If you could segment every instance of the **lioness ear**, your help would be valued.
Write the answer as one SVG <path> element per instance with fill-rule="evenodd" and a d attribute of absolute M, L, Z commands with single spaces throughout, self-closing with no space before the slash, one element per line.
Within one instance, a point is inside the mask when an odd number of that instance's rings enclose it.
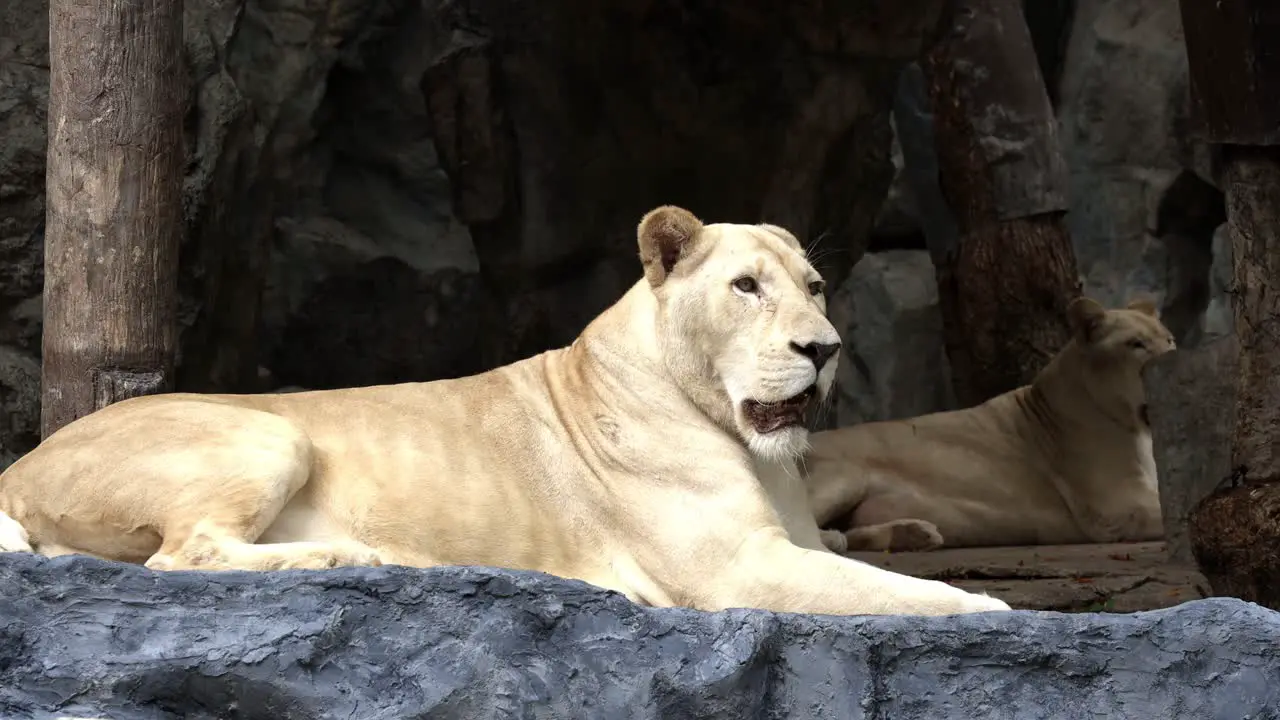
<path fill-rule="evenodd" d="M 1127 309 L 1133 310 L 1157 318 L 1159 317 L 1158 309 L 1156 305 L 1152 300 L 1143 298 L 1133 300 L 1127 305 Z"/>
<path fill-rule="evenodd" d="M 645 277 L 653 288 L 662 284 L 680 259 L 687 256 L 693 241 L 703 228 L 702 222 L 689 211 L 679 207 L 667 205 L 659 207 L 649 212 L 642 218 L 637 231 L 640 256 L 644 267 Z"/>
<path fill-rule="evenodd" d="M 1087 343 L 1092 341 L 1095 332 L 1105 316 L 1106 310 L 1101 304 L 1091 298 L 1083 297 L 1078 297 L 1069 304 L 1067 310 L 1068 319 L 1072 330 L 1080 341 Z"/>
<path fill-rule="evenodd" d="M 797 250 L 803 252 L 803 248 L 797 237 L 783 227 L 767 223 L 758 223 L 758 227 L 778 237 L 786 242 Z"/>

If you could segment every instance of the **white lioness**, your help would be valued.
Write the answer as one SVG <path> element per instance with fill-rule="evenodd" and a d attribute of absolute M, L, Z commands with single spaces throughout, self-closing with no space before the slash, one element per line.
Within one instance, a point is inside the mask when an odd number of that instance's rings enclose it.
<path fill-rule="evenodd" d="M 166 569 L 275 569 L 389 563 L 417 566 L 467 564 L 538 570 L 616 590 L 640 603 L 716 610 L 735 606 L 830 614 L 943 614 L 1009 609 L 1001 600 L 873 568 L 825 549 L 794 463 L 808 441 L 801 412 L 831 389 L 839 340 L 825 313 L 822 282 L 793 236 L 774 225 L 703 224 L 683 208 L 663 207 L 646 214 L 637 231 L 645 278 L 591 323 L 572 345 L 473 377 L 423 383 L 272 395 L 164 395 L 125 400 L 65 426 L 0 476 L 0 510 L 12 517 L 0 539 L 10 550 L 30 546 L 47 555 L 76 552 Z"/>
<path fill-rule="evenodd" d="M 895 421 L 874 422 L 813 434 L 811 449 L 803 462 L 811 505 L 829 547 L 835 550 L 925 550 L 937 547 L 1133 541 L 1159 539 L 1164 533 L 1141 371 L 1148 361 L 1176 347 L 1150 301 L 1134 301 L 1124 309 L 1107 310 L 1090 298 L 1079 298 L 1068 307 L 1073 338 L 1031 383 L 972 408 Z M 843 540 L 830 529 L 845 531 Z"/>

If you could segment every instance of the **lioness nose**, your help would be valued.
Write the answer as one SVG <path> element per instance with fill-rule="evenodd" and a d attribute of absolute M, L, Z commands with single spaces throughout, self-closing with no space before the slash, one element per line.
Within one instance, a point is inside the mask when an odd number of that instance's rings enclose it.
<path fill-rule="evenodd" d="M 800 354 L 811 359 L 818 371 L 820 371 L 830 359 L 841 347 L 840 343 L 826 343 L 812 342 L 802 345 L 795 342 L 790 342 L 791 348 Z"/>

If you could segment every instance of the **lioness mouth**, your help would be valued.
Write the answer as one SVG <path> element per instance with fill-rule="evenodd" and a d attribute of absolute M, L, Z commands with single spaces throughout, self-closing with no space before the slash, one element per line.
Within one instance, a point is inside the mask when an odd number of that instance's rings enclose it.
<path fill-rule="evenodd" d="M 817 393 L 816 385 L 811 385 L 799 394 L 780 402 L 764 403 L 749 399 L 742 402 L 743 413 L 757 433 L 766 434 L 784 428 L 802 424 L 804 411 Z"/>

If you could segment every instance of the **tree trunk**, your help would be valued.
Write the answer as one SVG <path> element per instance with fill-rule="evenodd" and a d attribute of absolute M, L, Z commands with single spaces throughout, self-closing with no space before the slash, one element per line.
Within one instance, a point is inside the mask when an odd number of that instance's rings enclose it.
<path fill-rule="evenodd" d="M 943 315 L 945 339 L 957 400 L 966 407 L 1027 383 L 1070 338 L 1065 306 L 1080 293 L 1074 250 L 1062 220 L 1066 205 L 1066 171 L 1058 144 L 1056 122 L 1038 67 L 1030 36 L 1018 0 L 961 0 L 956 6 L 951 30 L 923 61 L 933 106 L 940 187 L 955 219 L 959 235 L 954 247 L 931 246 Z"/>
<path fill-rule="evenodd" d="M 1228 225 L 1233 241 L 1234 320 L 1239 350 L 1234 431 L 1231 451 L 1233 474 L 1213 493 L 1196 505 L 1190 513 L 1188 533 L 1195 560 L 1217 594 L 1238 597 L 1280 610 L 1280 483 L 1280 366 L 1280 201 L 1280 148 L 1238 147 L 1227 149 L 1223 179 L 1227 197 Z"/>
<path fill-rule="evenodd" d="M 182 198 L 182 120 L 186 89 L 182 39 L 182 4 L 173 0 L 52 0 L 50 7 L 50 85 L 42 386 L 42 438 L 77 418 L 119 399 L 168 389 L 173 374 L 178 250 L 183 229 Z"/>
<path fill-rule="evenodd" d="M 1200 139 L 1221 145 L 1223 166 L 1221 177 L 1233 247 L 1234 321 L 1239 350 L 1231 475 L 1190 511 L 1188 532 L 1193 555 L 1216 594 L 1234 596 L 1280 610 L 1280 449 L 1280 320 L 1280 168 L 1280 88 L 1280 59 L 1269 45 L 1280 29 L 1280 7 L 1271 0 L 1180 0 L 1189 65 L 1192 130 Z"/>

